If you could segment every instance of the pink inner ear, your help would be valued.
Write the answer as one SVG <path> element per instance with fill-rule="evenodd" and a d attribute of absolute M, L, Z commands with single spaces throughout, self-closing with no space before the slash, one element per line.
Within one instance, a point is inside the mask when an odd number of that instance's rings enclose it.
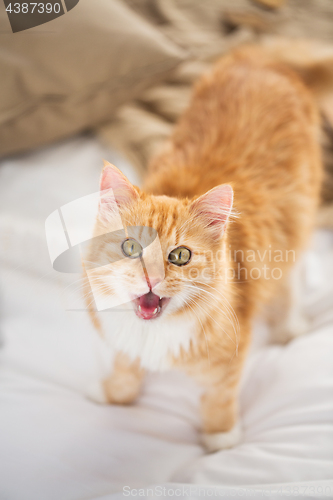
<path fill-rule="evenodd" d="M 109 163 L 106 163 L 101 176 L 100 185 L 100 191 L 107 193 L 101 198 L 102 203 L 111 203 L 115 200 L 118 206 L 125 205 L 130 203 L 134 201 L 138 198 L 138 193 L 132 185 L 122 173 L 121 171 L 114 166 Z M 109 197 L 107 191 L 111 191 Z"/>
<path fill-rule="evenodd" d="M 230 185 L 225 184 L 215 187 L 194 201 L 191 206 L 191 210 L 194 210 L 198 216 L 202 218 L 206 223 L 207 227 L 211 227 L 214 231 L 214 235 L 218 237 L 222 235 L 231 212 L 233 200 L 233 191 Z"/>

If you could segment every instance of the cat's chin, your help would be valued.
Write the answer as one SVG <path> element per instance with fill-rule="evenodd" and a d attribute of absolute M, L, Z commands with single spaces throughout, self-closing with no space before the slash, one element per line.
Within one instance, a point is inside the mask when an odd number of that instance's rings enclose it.
<path fill-rule="evenodd" d="M 138 318 L 145 320 L 150 320 L 155 319 L 159 317 L 163 314 L 165 308 L 171 299 L 167 297 L 161 297 L 157 295 L 151 291 L 147 293 L 132 300 L 134 307 L 134 311 Z"/>

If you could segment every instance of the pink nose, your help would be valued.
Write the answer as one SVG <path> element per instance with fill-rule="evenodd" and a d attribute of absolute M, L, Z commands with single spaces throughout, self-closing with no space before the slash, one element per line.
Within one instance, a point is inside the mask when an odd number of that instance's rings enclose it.
<path fill-rule="evenodd" d="M 154 289 L 162 280 L 159 278 L 157 278 L 149 277 L 149 284 L 151 289 Z"/>

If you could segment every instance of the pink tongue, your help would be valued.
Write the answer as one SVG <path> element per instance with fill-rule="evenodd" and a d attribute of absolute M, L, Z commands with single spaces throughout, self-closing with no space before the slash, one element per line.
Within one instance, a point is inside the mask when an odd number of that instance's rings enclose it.
<path fill-rule="evenodd" d="M 159 302 L 160 300 L 158 296 L 152 292 L 150 292 L 140 297 L 139 301 L 139 305 L 141 310 L 138 311 L 138 315 L 144 319 L 149 319 L 155 315 L 154 311 L 159 308 Z"/>

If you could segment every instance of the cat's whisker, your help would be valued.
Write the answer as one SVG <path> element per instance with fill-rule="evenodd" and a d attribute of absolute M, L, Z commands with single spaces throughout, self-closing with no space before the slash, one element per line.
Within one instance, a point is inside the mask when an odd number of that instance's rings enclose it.
<path fill-rule="evenodd" d="M 236 323 L 237 327 L 237 328 L 238 333 L 240 328 L 238 318 L 235 311 L 234 310 L 227 298 L 226 298 L 221 290 L 212 286 L 207 283 L 206 283 L 196 280 L 196 283 L 198 283 L 209 287 L 221 295 L 223 299 L 227 302 L 228 306 L 230 309 L 232 313 L 232 315 Z"/>
<path fill-rule="evenodd" d="M 225 330 L 220 323 L 219 323 L 197 302 L 196 301 L 196 305 L 202 309 L 205 313 L 207 315 L 217 324 L 229 339 L 231 342 L 235 344 L 236 348 L 236 350 L 238 349 L 238 345 L 237 340 L 236 338 L 236 342 L 231 338 Z M 207 304 L 211 306 L 211 304 L 206 297 L 199 296 L 199 297 L 201 300 L 205 300 Z M 193 287 L 189 287 L 190 289 Z M 221 312 L 223 312 L 222 310 Z"/>
<path fill-rule="evenodd" d="M 197 318 L 201 325 L 205 338 L 207 353 L 207 355 L 209 366 L 211 366 L 210 354 L 209 349 L 209 344 L 206 332 L 204 328 L 200 318 L 199 317 L 196 313 L 193 307 L 185 300 L 185 302 L 190 308 L 193 312 L 194 314 Z"/>
<path fill-rule="evenodd" d="M 195 219 L 196 221 L 196 216 L 194 215 L 192 216 L 185 221 L 178 229 L 179 232 L 181 232 L 184 227 L 185 226 L 189 224 L 189 223 L 194 221 Z"/>
<path fill-rule="evenodd" d="M 219 211 L 222 215 L 226 216 L 231 222 L 234 218 L 235 219 L 239 218 L 240 214 L 235 210 L 233 209 L 231 210 L 227 209 L 227 207 L 224 211 L 222 207 Z M 195 220 L 197 220 L 197 218 L 196 214 L 194 214 L 184 222 L 178 229 L 179 233 L 180 232 L 189 224 Z M 210 224 L 209 222 L 205 224 L 204 225 L 202 221 L 201 226 L 203 224 L 204 228 L 207 228 Z"/>
<path fill-rule="evenodd" d="M 87 278 L 84 276 L 80 276 L 82 277 L 65 286 L 62 291 L 64 292 L 68 290 L 71 287 L 75 285 L 79 282 L 81 282 Z M 80 283 L 76 289 L 78 290 L 82 285 L 82 283 Z"/>
<path fill-rule="evenodd" d="M 237 346 L 238 344 L 238 337 L 237 332 L 238 329 L 239 331 L 239 326 L 238 319 L 233 309 L 233 314 L 231 313 L 230 308 L 230 304 L 220 290 L 213 289 L 216 293 L 217 291 L 223 300 L 228 303 L 226 305 L 227 312 L 232 315 L 228 318 L 226 311 L 220 308 L 215 305 L 214 307 L 222 312 L 229 320 L 233 327 L 235 335 L 235 337 L 237 340 Z M 216 296 L 210 292 L 196 285 L 195 286 L 195 282 L 188 280 L 191 284 L 193 286 L 205 293 L 206 293 L 216 299 Z M 235 320 L 237 326 L 237 330 L 236 330 L 234 323 Z"/>
<path fill-rule="evenodd" d="M 231 318 L 226 314 L 224 310 L 220 308 L 215 305 L 214 308 L 215 310 L 219 310 L 230 322 L 233 328 L 233 329 L 235 336 L 235 340 L 234 342 L 231 338 L 223 328 L 219 325 L 227 336 L 236 346 L 236 350 L 238 351 L 238 336 L 235 327 Z M 205 297 L 201 297 L 202 301 L 203 300 L 205 299 L 207 304 L 212 307 L 212 303 Z M 189 287 L 192 288 L 192 286 L 194 286 L 199 290 L 203 292 L 207 292 L 207 290 L 204 290 L 199 287 L 193 285 Z"/>
<path fill-rule="evenodd" d="M 226 314 L 226 313 L 223 309 L 215 307 L 215 309 L 216 309 L 222 312 L 230 322 L 234 332 L 235 336 L 235 341 L 233 341 L 229 335 L 227 335 L 232 342 L 236 345 L 236 350 L 238 353 L 238 337 L 236 329 L 231 317 Z M 229 312 L 227 307 L 225 303 L 224 305 L 227 309 L 227 312 Z M 209 305 L 210 303 L 206 297 L 206 300 Z M 208 290 L 202 290 L 206 292 Z"/>
<path fill-rule="evenodd" d="M 206 293 L 216 299 L 215 295 L 207 290 L 204 289 L 196 285 L 195 283 L 202 283 L 204 282 L 200 282 L 196 281 L 196 282 L 190 280 L 186 280 L 191 283 L 191 285 L 196 287 L 199 290 Z M 212 287 L 216 293 L 218 293 L 221 297 L 221 298 L 227 302 L 228 302 L 227 299 L 220 290 L 218 290 L 213 287 Z M 232 316 L 235 322 L 239 325 L 238 320 L 238 319 L 233 309 L 233 313 Z M 229 311 L 229 303 L 227 303 L 227 308 Z M 225 310 L 224 312 L 221 308 L 220 310 L 225 314 Z M 205 282 L 204 285 L 207 285 Z"/>
<path fill-rule="evenodd" d="M 80 284 L 75 286 L 75 288 L 71 289 L 69 289 L 68 293 L 74 294 L 74 293 L 78 292 L 83 289 L 84 289 L 85 284 L 81 284 L 83 283 Z M 91 290 L 91 285 L 94 285 L 99 283 L 93 280 L 90 280 L 89 282 L 89 286 Z M 64 294 L 65 292 L 70 286 L 74 285 L 74 283 L 72 284 L 67 286 L 63 291 Z"/>
<path fill-rule="evenodd" d="M 207 315 L 214 321 L 217 326 L 219 326 L 223 332 L 236 347 L 237 350 L 238 348 L 237 341 L 233 340 L 220 323 L 219 323 L 198 303 L 197 302 L 198 307 L 200 307 L 205 313 Z M 210 305 L 210 303 L 205 297 L 201 297 L 202 301 L 203 299 L 207 305 Z"/>

